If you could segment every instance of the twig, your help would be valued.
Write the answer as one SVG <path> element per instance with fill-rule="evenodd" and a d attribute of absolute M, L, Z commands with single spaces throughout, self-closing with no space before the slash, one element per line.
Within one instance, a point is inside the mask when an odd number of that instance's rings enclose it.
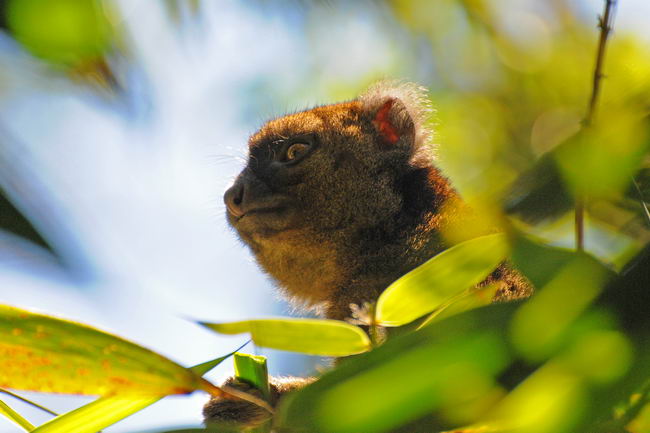
<path fill-rule="evenodd" d="M 582 123 L 583 128 L 589 128 L 593 124 L 598 100 L 600 93 L 601 83 L 603 76 L 603 67 L 605 56 L 605 49 L 608 38 L 612 30 L 614 11 L 616 4 L 616 0 L 605 0 L 603 15 L 599 17 L 599 22 L 600 34 L 596 57 L 596 61 L 594 69 L 592 88 L 591 96 L 587 107 L 587 111 Z M 575 213 L 575 236 L 576 248 L 579 252 L 584 250 L 584 219 L 585 199 L 584 192 L 580 192 L 576 200 Z"/>
<path fill-rule="evenodd" d="M 369 314 L 370 318 L 369 329 L 369 336 L 371 341 L 372 347 L 377 347 L 381 341 L 381 337 L 378 323 L 376 317 L 376 302 L 370 303 L 370 309 Z"/>
<path fill-rule="evenodd" d="M 598 27 L 600 28 L 600 34 L 593 77 L 592 91 L 588 106 L 586 115 L 583 121 L 583 126 L 588 127 L 592 125 L 594 118 L 598 100 L 600 93 L 600 87 L 601 81 L 604 76 L 602 71 L 605 57 L 605 53 L 606 43 L 613 28 L 614 9 L 618 0 L 605 0 L 605 5 L 603 15 L 599 17 Z"/>

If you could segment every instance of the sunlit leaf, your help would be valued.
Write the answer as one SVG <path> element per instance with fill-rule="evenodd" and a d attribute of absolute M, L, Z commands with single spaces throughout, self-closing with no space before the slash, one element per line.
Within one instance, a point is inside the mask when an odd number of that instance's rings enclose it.
<path fill-rule="evenodd" d="M 447 317 L 473 309 L 489 305 L 493 302 L 494 297 L 501 286 L 495 282 L 484 287 L 471 289 L 459 295 L 446 304 L 437 309 L 426 318 L 418 328 L 418 329 Z"/>
<path fill-rule="evenodd" d="M 416 332 L 394 338 L 370 352 L 345 360 L 333 371 L 327 373 L 314 383 L 286 397 L 276 415 L 279 426 L 300 431 L 337 433 L 358 432 L 371 433 L 392 431 L 397 427 L 443 408 L 454 408 L 454 412 L 476 406 L 478 402 L 493 398 L 494 377 L 509 364 L 509 355 L 503 332 L 504 319 L 512 312 L 514 305 L 499 305 L 469 313 L 472 317 L 458 316 L 450 318 Z M 415 431 L 442 431 L 443 423 L 433 418 L 426 423 L 427 430 L 421 427 Z M 496 329 L 490 329 L 488 324 L 494 325 Z"/>
<path fill-rule="evenodd" d="M 26 431 L 32 431 L 35 427 L 28 421 L 4 402 L 0 399 L 0 415 L 4 415 L 9 419 L 17 424 Z"/>
<path fill-rule="evenodd" d="M 103 397 L 79 408 L 59 416 L 43 424 L 33 431 L 40 433 L 64 433 L 68 432 L 83 433 L 94 433 L 107 427 L 159 401 L 163 397 L 123 397 Z M 197 374 L 203 375 L 232 355 L 242 347 L 226 355 L 189 368 Z"/>
<path fill-rule="evenodd" d="M 256 345 L 282 350 L 298 352 L 315 355 L 334 356 L 344 356 L 363 352 L 370 349 L 370 342 L 366 334 L 358 327 L 341 321 L 310 319 L 284 319 L 262 319 L 225 323 L 201 323 L 206 327 L 222 334 L 231 334 L 250 333 L 252 339 Z"/>
<path fill-rule="evenodd" d="M 497 431 L 510 431 L 520 433 L 603 432 L 622 431 L 622 427 L 602 430 L 593 426 L 585 428 L 592 419 L 602 418 L 589 400 L 597 398 L 588 386 L 591 381 L 601 384 L 611 383 L 626 373 L 631 365 L 631 356 L 630 345 L 622 334 L 614 331 L 601 330 L 589 333 L 566 351 L 552 358 L 520 384 L 490 412 L 487 419 L 477 425 L 491 425 Z M 604 394 L 601 390 L 601 400 Z"/>
<path fill-rule="evenodd" d="M 263 356 L 259 356 L 240 353 L 235 353 L 234 356 L 235 377 L 238 379 L 243 380 L 251 384 L 262 392 L 263 397 L 268 401 L 270 398 L 270 389 L 268 379 L 268 374 L 266 358 Z"/>
<path fill-rule="evenodd" d="M 504 234 L 493 234 L 463 242 L 439 254 L 424 264 L 402 277 L 387 288 L 378 300 L 376 317 L 379 324 L 385 326 L 400 326 L 410 322 L 434 310 L 454 296 L 481 282 L 505 259 L 508 252 L 508 244 Z"/>
<path fill-rule="evenodd" d="M 154 395 L 158 396 L 191 392 L 198 389 L 212 389 L 211 385 L 198 375 L 160 355 L 133 343 L 86 325 L 6 306 L 0 306 L 0 386 L 15 389 L 49 392 L 95 395 L 125 394 Z"/>
<path fill-rule="evenodd" d="M 498 427 L 497 431 L 504 431 L 522 433 L 553 433 L 572 432 L 574 426 L 586 410 L 586 391 L 580 377 L 557 363 L 550 363 L 538 370 L 511 393 L 500 403 L 491 416 L 495 420 L 486 424 Z"/>
<path fill-rule="evenodd" d="M 265 401 L 271 402 L 271 391 L 268 378 L 268 373 L 266 357 L 240 353 L 235 353 L 233 359 L 235 370 L 235 378 L 253 385 L 256 389 L 260 390 Z M 272 426 L 272 419 L 270 418 L 260 425 L 248 430 L 249 433 L 266 433 L 271 432 Z"/>
<path fill-rule="evenodd" d="M 543 359 L 555 350 L 561 345 L 567 328 L 594 300 L 600 292 L 607 273 L 606 269 L 593 259 L 587 256 L 577 256 L 574 260 L 564 267 L 555 278 L 537 292 L 533 298 L 524 304 L 516 314 L 511 325 L 512 341 L 525 357 L 536 360 Z"/>

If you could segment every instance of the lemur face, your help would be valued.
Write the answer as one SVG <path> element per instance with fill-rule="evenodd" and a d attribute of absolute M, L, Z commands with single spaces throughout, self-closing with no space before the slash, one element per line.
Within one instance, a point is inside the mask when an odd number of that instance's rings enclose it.
<path fill-rule="evenodd" d="M 418 166 L 413 160 L 422 147 L 423 136 L 417 122 L 417 115 L 399 97 L 386 92 L 375 91 L 349 102 L 327 105 L 289 115 L 270 121 L 249 139 L 248 163 L 224 195 L 229 222 L 241 238 L 252 250 L 261 266 L 279 282 L 291 295 L 309 303 L 320 302 L 354 272 L 355 244 L 367 243 L 362 254 L 373 254 L 372 241 L 378 248 L 387 243 L 398 242 L 387 237 L 384 228 L 402 225 L 408 215 L 416 226 L 435 202 L 428 187 L 428 167 Z"/>

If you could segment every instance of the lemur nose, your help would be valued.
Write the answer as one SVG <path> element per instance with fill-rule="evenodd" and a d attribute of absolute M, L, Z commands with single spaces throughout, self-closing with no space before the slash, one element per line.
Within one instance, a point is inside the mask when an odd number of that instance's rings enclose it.
<path fill-rule="evenodd" d="M 244 195 L 245 190 L 243 182 L 236 181 L 234 185 L 227 190 L 224 195 L 224 202 L 226 206 L 229 213 L 238 218 L 242 216 L 245 213 L 242 206 Z"/>

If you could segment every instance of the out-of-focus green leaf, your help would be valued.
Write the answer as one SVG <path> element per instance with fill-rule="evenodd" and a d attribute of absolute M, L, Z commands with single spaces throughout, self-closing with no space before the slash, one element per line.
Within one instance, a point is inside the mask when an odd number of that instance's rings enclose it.
<path fill-rule="evenodd" d="M 650 404 L 646 404 L 640 412 L 637 418 L 636 418 L 626 426 L 627 430 L 631 433 L 650 433 Z"/>
<path fill-rule="evenodd" d="M 515 267 L 527 277 L 535 287 L 540 288 L 544 286 L 567 264 L 575 258 L 575 253 L 567 249 L 544 245 L 528 237 L 518 236 L 514 242 L 511 260 Z"/>
<path fill-rule="evenodd" d="M 566 370 L 563 366 L 556 363 L 550 363 L 538 370 L 505 398 L 499 405 L 492 416 L 494 420 L 479 425 L 489 425 L 493 431 L 498 431 L 524 433 L 566 433 L 571 432 L 577 421 L 583 416 L 586 409 L 586 394 L 580 376 Z"/>
<path fill-rule="evenodd" d="M 630 184 L 634 174 L 638 170 L 648 148 L 647 129 L 632 112 L 624 112 L 609 113 L 607 122 L 602 122 L 588 129 L 584 130 L 573 139 L 556 149 L 553 153 L 566 184 L 572 188 L 575 194 L 584 194 L 588 197 L 609 197 L 613 195 L 622 194 Z"/>
<path fill-rule="evenodd" d="M 148 431 L 145 433 L 242 433 L 242 429 L 238 427 L 231 424 L 227 424 L 223 423 L 223 424 L 216 426 L 212 426 L 204 428 L 199 428 L 177 429 L 172 430 L 166 429 L 162 430 Z"/>
<path fill-rule="evenodd" d="M 506 431 L 520 433 L 560 433 L 591 432 L 602 431 L 593 425 L 593 421 L 603 417 L 596 410 L 590 399 L 601 400 L 606 393 L 601 390 L 597 394 L 589 387 L 590 383 L 596 383 L 600 385 L 611 384 L 626 374 L 631 366 L 631 352 L 629 343 L 623 334 L 609 330 L 597 330 L 588 333 L 577 340 L 576 344 L 546 363 L 518 386 L 491 411 L 486 421 L 480 422 L 475 426 L 489 426 L 495 431 Z M 623 431 L 619 428 L 605 431 Z"/>
<path fill-rule="evenodd" d="M 0 306 L 0 387 L 37 391 L 93 395 L 134 394 L 153 396 L 186 393 L 199 389 L 211 390 L 213 386 L 193 372 L 152 351 L 118 337 L 85 325 L 7 306 Z"/>
<path fill-rule="evenodd" d="M 28 432 L 34 430 L 34 426 L 28 421 L 4 402 L 0 399 L 0 415 L 3 415 L 18 425 L 23 429 Z"/>
<path fill-rule="evenodd" d="M 59 416 L 43 424 L 33 431 L 39 433 L 95 433 L 159 401 L 163 397 L 119 397 L 103 397 L 79 408 Z M 226 355 L 189 368 L 197 374 L 203 375 L 240 350 L 243 346 Z"/>
<path fill-rule="evenodd" d="M 616 419 L 621 419 L 626 426 L 627 430 L 632 433 L 650 433 L 650 383 L 646 383 L 642 390 L 630 396 L 628 404 L 621 408 L 616 415 Z"/>
<path fill-rule="evenodd" d="M 494 335 L 487 333 L 478 333 L 473 336 L 449 345 L 428 345 L 408 351 L 380 366 L 362 373 L 326 391 L 316 409 L 316 416 L 323 431 L 344 432 L 356 432 L 385 431 L 442 405 L 467 403 L 485 393 L 493 386 L 491 374 L 505 366 L 505 359 L 500 359 L 496 365 L 482 364 L 489 355 L 495 356 L 504 352 L 503 343 Z M 359 404 L 349 405 L 349 401 L 359 402 L 362 398 L 364 402 L 362 409 Z M 387 412 L 392 412 L 389 420 L 386 416 Z"/>
<path fill-rule="evenodd" d="M 504 326 L 515 305 L 497 305 L 489 308 L 450 318 L 416 332 L 390 339 L 383 345 L 370 352 L 345 360 L 334 370 L 325 374 L 315 383 L 285 397 L 275 416 L 278 425 L 290 431 L 326 432 L 330 433 L 357 432 L 369 433 L 390 431 L 410 421 L 443 408 L 452 408 L 457 412 L 462 408 L 481 406 L 478 402 L 493 398 L 494 378 L 509 363 L 509 352 L 505 340 Z M 432 420 L 425 430 L 421 428 L 415 431 L 442 431 L 444 422 Z"/>
<path fill-rule="evenodd" d="M 268 380 L 268 373 L 266 357 L 240 353 L 235 353 L 234 356 L 235 378 L 246 381 L 262 392 L 262 394 L 265 400 L 269 401 L 270 397 L 270 388 Z"/>
<path fill-rule="evenodd" d="M 506 258 L 509 249 L 507 240 L 504 234 L 492 234 L 463 242 L 441 253 L 399 279 L 388 287 L 378 299 L 376 317 L 377 323 L 383 326 L 400 326 L 410 322 L 434 310 L 454 296 L 481 282 Z"/>
<path fill-rule="evenodd" d="M 595 299 L 600 292 L 606 277 L 610 272 L 595 260 L 585 255 L 579 255 L 559 272 L 556 277 L 534 295 L 535 296 L 523 305 L 516 314 L 511 325 L 512 339 L 516 346 L 527 358 L 537 360 L 543 359 L 556 350 L 563 341 L 562 337 L 566 335 L 565 330 Z"/>
<path fill-rule="evenodd" d="M 256 345 L 282 350 L 299 352 L 308 354 L 328 356 L 345 356 L 364 352 L 370 349 L 371 345 L 369 338 L 361 328 L 341 321 L 312 319 L 295 319 L 279 318 L 277 319 L 262 319 L 225 323 L 201 323 L 206 327 L 222 334 L 231 334 L 250 333 L 252 339 Z"/>
<path fill-rule="evenodd" d="M 14 36 L 29 50 L 40 57 L 54 62 L 73 63 L 94 58 L 101 55 L 108 48 L 110 41 L 110 26 L 104 10 L 99 2 L 83 0 L 60 0 L 43 2 L 39 0 L 10 0 L 8 3 L 7 20 Z"/>
<path fill-rule="evenodd" d="M 519 175 L 510 187 L 504 199 L 503 207 L 509 214 L 516 215 L 524 221 L 532 223 L 537 223 L 547 219 L 551 220 L 559 217 L 574 207 L 574 199 L 564 184 L 561 174 L 553 154 L 545 154 L 530 168 Z"/>

